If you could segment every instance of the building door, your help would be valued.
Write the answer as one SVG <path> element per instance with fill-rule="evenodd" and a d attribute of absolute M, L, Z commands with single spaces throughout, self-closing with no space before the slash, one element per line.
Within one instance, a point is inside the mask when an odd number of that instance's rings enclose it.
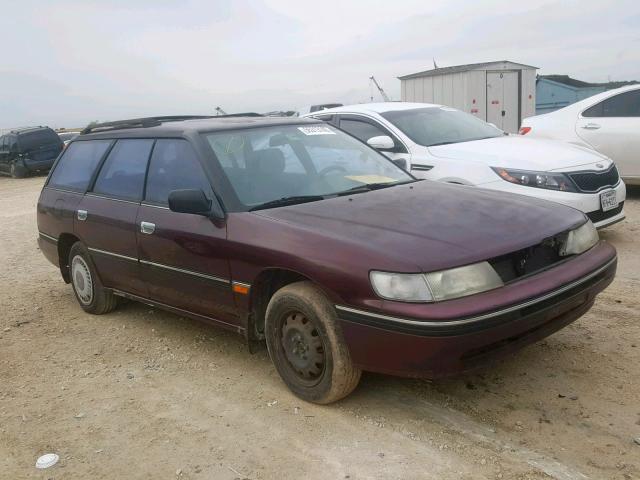
<path fill-rule="evenodd" d="M 503 71 L 499 72 L 487 72 L 487 122 L 495 124 L 499 128 L 510 133 L 517 133 L 520 121 L 519 100 L 519 83 L 518 72 L 512 71 Z"/>

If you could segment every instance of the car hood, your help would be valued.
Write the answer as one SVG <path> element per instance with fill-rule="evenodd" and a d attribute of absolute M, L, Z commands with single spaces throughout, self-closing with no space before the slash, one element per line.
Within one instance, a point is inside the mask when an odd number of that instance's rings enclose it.
<path fill-rule="evenodd" d="M 488 139 L 437 146 L 428 148 L 429 152 L 437 157 L 455 160 L 481 162 L 490 167 L 501 167 L 527 170 L 548 171 L 560 171 L 566 169 L 570 170 L 575 168 L 600 162 L 607 158 L 594 151 L 581 147 L 551 140 L 533 139 L 518 135 L 510 135 Z"/>
<path fill-rule="evenodd" d="M 425 180 L 418 182 L 350 196 L 254 212 L 258 216 L 279 221 L 279 238 L 304 237 L 306 245 L 314 245 L 314 250 L 326 248 L 325 257 L 332 251 L 343 255 L 367 258 L 372 269 L 383 267 L 400 271 L 434 271 L 485 260 L 538 244 L 544 239 L 583 224 L 586 218 L 582 212 L 565 206 L 529 197 L 459 185 L 452 185 Z M 291 229 L 304 231 L 294 233 Z"/>

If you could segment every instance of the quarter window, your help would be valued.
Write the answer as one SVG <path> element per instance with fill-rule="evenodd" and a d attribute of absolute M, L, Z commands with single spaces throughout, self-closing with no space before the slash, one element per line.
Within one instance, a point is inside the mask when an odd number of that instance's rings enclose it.
<path fill-rule="evenodd" d="M 636 90 L 619 94 L 609 98 L 595 105 L 588 109 L 583 113 L 583 117 L 640 117 L 640 90 Z"/>
<path fill-rule="evenodd" d="M 156 142 L 150 162 L 146 190 L 145 201 L 152 203 L 164 205 L 168 203 L 169 193 L 174 190 L 187 189 L 201 189 L 209 199 L 213 196 L 210 184 L 192 147 L 186 140 L 172 139 L 161 139 Z"/>
<path fill-rule="evenodd" d="M 93 191 L 100 194 L 133 201 L 140 201 L 142 197 L 146 168 L 153 143 L 152 139 L 130 139 L 126 140 L 118 140 L 105 162 L 97 178 Z"/>
<path fill-rule="evenodd" d="M 77 191 L 86 191 L 97 165 L 111 144 L 112 140 L 95 140 L 91 141 L 78 141 L 70 144 L 61 157 L 52 173 L 47 186 Z"/>

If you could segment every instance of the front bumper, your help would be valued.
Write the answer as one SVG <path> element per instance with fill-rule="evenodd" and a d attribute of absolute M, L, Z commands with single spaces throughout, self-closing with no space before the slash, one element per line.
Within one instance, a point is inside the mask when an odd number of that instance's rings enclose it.
<path fill-rule="evenodd" d="M 620 207 L 606 212 L 601 211 L 600 196 L 602 192 L 592 193 L 586 193 L 564 192 L 524 186 L 518 185 L 499 179 L 495 181 L 477 185 L 481 188 L 504 191 L 533 197 L 566 205 L 582 211 L 592 220 L 596 228 L 603 228 L 624 219 L 623 203 L 626 198 L 626 187 L 624 182 L 620 181 L 616 186 L 612 188 L 616 193 L 616 197 Z"/>
<path fill-rule="evenodd" d="M 337 305 L 336 310 L 354 363 L 364 370 L 410 377 L 435 378 L 448 376 L 478 367 L 486 360 L 504 355 L 551 334 L 577 319 L 590 309 L 597 294 L 610 284 L 615 275 L 617 260 L 614 256 L 595 269 L 573 281 L 533 298 L 476 315 L 460 318 L 431 320 L 394 316 Z"/>

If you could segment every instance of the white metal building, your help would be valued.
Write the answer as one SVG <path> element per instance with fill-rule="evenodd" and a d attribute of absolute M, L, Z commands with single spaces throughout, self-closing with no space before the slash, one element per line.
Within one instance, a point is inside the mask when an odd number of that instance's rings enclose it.
<path fill-rule="evenodd" d="M 513 133 L 518 131 L 522 119 L 536 114 L 536 67 L 507 61 L 496 61 L 483 63 L 463 65 L 433 69 L 399 77 L 401 84 L 401 101 L 433 103 L 450 106 L 472 114 L 497 126 L 505 131 Z"/>

